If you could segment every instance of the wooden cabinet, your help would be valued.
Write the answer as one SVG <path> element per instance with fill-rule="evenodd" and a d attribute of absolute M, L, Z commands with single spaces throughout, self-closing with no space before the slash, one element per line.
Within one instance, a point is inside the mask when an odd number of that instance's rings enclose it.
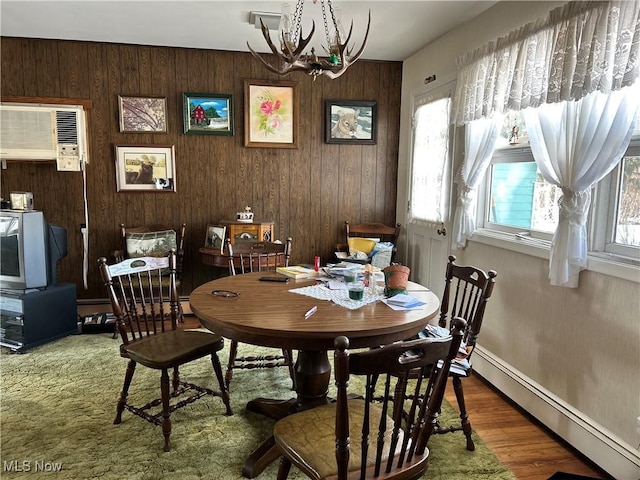
<path fill-rule="evenodd" d="M 255 221 L 251 223 L 232 221 L 223 221 L 219 222 L 226 227 L 226 231 L 225 236 L 230 239 L 231 244 L 234 245 L 239 242 L 256 242 L 261 241 L 270 242 L 274 241 L 274 222 L 259 222 Z"/>
<path fill-rule="evenodd" d="M 29 348 L 49 342 L 78 331 L 77 312 L 76 285 L 69 283 L 60 283 L 42 290 L 24 291 L 14 290 L 1 291 L 0 296 L 0 345 L 21 353 Z"/>

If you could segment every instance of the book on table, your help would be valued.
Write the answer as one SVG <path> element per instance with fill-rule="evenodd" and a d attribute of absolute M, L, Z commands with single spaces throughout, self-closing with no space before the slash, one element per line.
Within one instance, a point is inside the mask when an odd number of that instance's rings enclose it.
<path fill-rule="evenodd" d="M 296 266 L 281 267 L 277 267 L 276 271 L 281 274 L 295 279 L 308 278 L 316 277 L 319 274 L 313 269 L 301 266 L 295 265 Z"/>

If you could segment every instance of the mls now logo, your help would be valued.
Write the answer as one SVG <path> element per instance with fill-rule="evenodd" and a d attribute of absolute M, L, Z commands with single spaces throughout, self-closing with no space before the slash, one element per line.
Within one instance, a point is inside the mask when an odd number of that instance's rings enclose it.
<path fill-rule="evenodd" d="M 3 472 L 59 472 L 62 468 L 62 464 L 60 463 L 37 460 L 33 462 L 29 460 L 20 461 L 18 460 L 5 461 L 3 463 Z"/>

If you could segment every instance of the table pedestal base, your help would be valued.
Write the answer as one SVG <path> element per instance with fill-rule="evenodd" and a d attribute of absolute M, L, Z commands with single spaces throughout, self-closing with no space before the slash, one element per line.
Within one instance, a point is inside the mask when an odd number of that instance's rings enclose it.
<path fill-rule="evenodd" d="M 295 367 L 295 371 L 297 387 L 297 398 L 288 400 L 278 400 L 263 398 L 254 399 L 247 404 L 247 410 L 264 415 L 277 420 L 297 412 L 327 404 L 331 401 L 327 396 L 331 372 L 331 368 L 326 351 L 299 351 Z M 243 476 L 247 478 L 254 478 L 258 475 L 269 465 L 279 457 L 279 453 L 276 447 L 274 437 L 270 436 L 249 456 L 244 465 L 242 471 Z"/>

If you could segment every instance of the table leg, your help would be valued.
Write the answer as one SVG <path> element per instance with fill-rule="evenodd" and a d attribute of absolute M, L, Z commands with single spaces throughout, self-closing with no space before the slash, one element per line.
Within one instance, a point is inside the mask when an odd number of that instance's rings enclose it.
<path fill-rule="evenodd" d="M 295 367 L 297 390 L 297 398 L 288 400 L 276 400 L 264 398 L 254 399 L 247 404 L 247 410 L 256 413 L 262 414 L 275 419 L 283 418 L 290 414 L 329 403 L 331 403 L 327 396 L 331 373 L 331 368 L 326 351 L 299 351 Z M 242 473 L 245 478 L 254 478 L 262 472 L 265 468 L 279 457 L 275 442 L 272 436 L 265 441 L 252 453 L 244 464 Z"/>

